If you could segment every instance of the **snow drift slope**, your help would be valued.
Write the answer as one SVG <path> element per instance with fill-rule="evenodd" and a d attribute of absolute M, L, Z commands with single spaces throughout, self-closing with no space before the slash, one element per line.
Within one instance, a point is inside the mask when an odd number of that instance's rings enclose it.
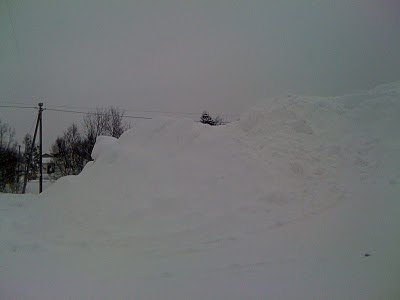
<path fill-rule="evenodd" d="M 6 260 L 7 276 L 1 275 L 3 282 L 13 283 L 18 274 L 39 268 L 33 261 L 53 260 L 38 278 L 60 277 L 52 290 L 55 294 L 61 290 L 72 298 L 103 298 L 119 296 L 128 299 L 133 295 L 146 299 L 263 298 L 312 298 L 371 299 L 393 294 L 394 254 L 400 243 L 399 237 L 394 235 L 399 205 L 395 198 L 400 192 L 400 141 L 398 134 L 400 127 L 400 84 L 390 84 L 366 92 L 335 98 L 302 97 L 290 95 L 273 99 L 250 111 L 238 121 L 225 126 L 211 127 L 188 120 L 160 119 L 145 121 L 116 139 L 108 137 L 100 137 L 92 154 L 94 159 L 80 175 L 62 178 L 35 200 L 29 201 L 20 209 L 13 207 L 1 224 L 0 236 L 7 246 L 0 248 Z M 97 282 L 95 286 L 101 290 L 102 282 L 113 282 L 113 290 L 121 293 L 90 292 L 80 281 L 86 276 Z M 380 248 L 380 257 L 369 266 L 355 259 L 353 253 L 370 249 Z M 52 299 L 31 286 L 29 290 L 34 299 Z M 127 278 L 135 278 L 136 293 L 130 294 L 131 283 Z M 180 280 L 167 281 L 173 271 L 181 276 Z M 67 279 L 74 283 L 72 292 L 62 284 Z M 202 282 L 206 290 L 200 293 L 198 282 Z M 389 281 L 383 280 L 381 274 L 388 274 Z M 177 290 L 164 290 L 173 285 Z M 248 288 L 238 290 L 242 283 Z M 55 265 L 67 275 L 61 275 Z M 23 253 L 14 259 L 15 252 Z"/>
<path fill-rule="evenodd" d="M 354 176 L 365 181 L 394 180 L 400 174 L 393 163 L 399 146 L 396 129 L 399 129 L 399 113 L 398 89 L 381 88 L 363 94 L 337 98 L 310 98 L 290 96 L 274 100 L 266 104 L 264 108 L 252 110 L 238 122 L 219 127 L 212 127 L 187 120 L 161 119 L 146 121 L 122 135 L 119 140 L 103 136 L 98 142 L 93 152 L 94 161 L 79 176 L 62 179 L 43 195 L 42 205 L 53 207 L 57 212 L 41 219 L 43 226 L 36 229 L 47 234 L 57 231 L 57 227 L 48 228 L 47 223 L 62 219 L 60 231 L 68 224 L 70 237 L 88 239 L 95 237 L 93 230 L 117 231 L 129 235 L 176 233 L 182 231 L 193 230 L 217 222 L 222 229 L 224 224 L 229 224 L 229 230 L 246 232 L 283 224 L 317 212 L 345 198 L 349 188 L 346 183 Z M 390 168 L 394 178 L 372 176 L 384 168 Z M 38 220 L 33 226 L 42 226 Z"/>
<path fill-rule="evenodd" d="M 100 139 L 93 152 L 94 162 L 85 168 L 81 175 L 62 179 L 45 193 L 41 202 L 43 206 L 54 205 L 57 212 L 62 212 L 61 231 L 67 224 L 70 238 L 87 240 L 97 238 L 93 231 L 103 230 L 131 236 L 155 234 L 177 233 L 211 227 L 213 234 L 227 234 L 231 232 L 248 232 L 265 229 L 298 219 L 331 205 L 344 198 L 345 191 L 340 179 L 342 170 L 338 157 L 320 149 L 322 145 L 318 137 L 304 129 L 307 124 L 292 111 L 292 116 L 286 115 L 281 117 L 278 124 L 259 124 L 269 119 L 266 115 L 254 120 L 252 115 L 240 122 L 226 127 L 213 128 L 187 120 L 161 119 L 144 122 L 133 130 L 127 132 L 118 140 L 106 136 Z M 54 234 L 58 235 L 57 227 L 48 228 L 47 224 L 57 221 L 61 216 L 57 213 L 46 216 L 29 227 L 44 233 L 48 237 Z M 256 132 L 257 126 L 268 129 L 264 133 Z M 248 128 L 253 121 L 253 129 Z"/>

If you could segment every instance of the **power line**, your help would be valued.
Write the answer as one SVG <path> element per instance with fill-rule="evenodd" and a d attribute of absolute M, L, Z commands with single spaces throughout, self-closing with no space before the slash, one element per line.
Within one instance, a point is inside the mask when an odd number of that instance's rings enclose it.
<path fill-rule="evenodd" d="M 47 105 L 48 108 L 45 109 L 49 111 L 62 112 L 80 114 L 103 114 L 100 112 L 92 111 L 80 111 L 76 110 L 64 109 L 50 108 L 53 107 L 57 107 L 89 109 L 95 110 L 100 109 L 100 110 L 105 108 L 99 107 L 96 108 L 90 107 L 64 106 L 65 105 L 56 106 L 58 105 Z M 201 113 L 195 112 L 177 112 L 169 111 L 147 110 L 143 110 L 127 109 L 116 107 L 120 110 L 141 113 L 153 113 L 176 114 L 197 115 L 201 115 Z M 9 108 L 21 108 L 36 109 L 38 108 L 33 106 L 11 105 L 0 105 L 0 107 Z M 123 117 L 127 118 L 142 119 L 153 119 L 150 117 L 136 116 L 124 115 Z M 223 114 L 215 113 L 211 115 L 218 115 L 228 117 L 228 116 L 233 117 L 240 116 L 233 114 Z M 0 103 L 5 103 L 4 101 Z"/>
<path fill-rule="evenodd" d="M 142 110 L 126 108 L 120 106 L 116 106 L 117 108 L 122 110 L 124 111 L 128 111 L 142 113 L 156 113 L 173 114 L 177 114 L 196 115 L 201 115 L 201 113 L 199 112 L 191 112 L 171 111 L 151 110 Z M 101 107 L 88 107 L 76 106 L 56 105 L 49 105 L 51 104 L 45 106 L 50 107 L 59 107 L 73 109 L 91 109 L 89 110 L 104 109 Z M 240 115 L 235 114 L 215 113 L 212 114 L 214 115 L 229 116 L 235 117 Z"/>
<path fill-rule="evenodd" d="M 7 108 L 22 108 L 37 109 L 37 107 L 31 106 L 27 106 L 11 105 L 0 105 L 0 107 Z"/>
<path fill-rule="evenodd" d="M 14 108 L 31 109 L 37 109 L 37 107 L 30 106 L 26 106 L 12 105 L 0 105 L 0 107 L 7 108 Z M 36 121 L 35 119 L 28 133 L 31 134 L 31 133 L 36 122 Z"/>
<path fill-rule="evenodd" d="M 91 112 L 76 111 L 70 110 L 66 110 L 56 109 L 46 108 L 47 111 L 65 112 L 69 113 L 84 114 L 92 114 L 94 115 L 101 114 L 103 113 Z M 127 115 L 121 116 L 125 118 L 142 119 L 152 119 L 151 117 L 133 116 Z"/>
<path fill-rule="evenodd" d="M 47 111 L 65 112 L 69 113 L 84 114 L 93 114 L 90 112 L 77 111 L 69 110 L 64 110 L 58 109 L 46 108 Z"/>
<path fill-rule="evenodd" d="M 23 102 L 7 101 L 0 101 L 0 105 L 3 105 L 1 104 L 6 105 L 32 105 L 32 103 Z"/>
<path fill-rule="evenodd" d="M 154 118 L 148 117 L 134 116 L 128 116 L 125 115 L 121 117 L 136 119 L 152 119 Z"/>
<path fill-rule="evenodd" d="M 167 114 L 196 115 L 200 115 L 203 113 L 201 112 L 170 111 L 154 110 L 145 110 L 133 109 L 128 107 L 126 108 L 122 106 L 117 105 L 116 108 L 124 111 L 142 113 L 152 113 Z M 82 106 L 78 106 L 58 105 L 46 104 L 46 108 L 47 106 L 49 111 L 50 108 L 57 109 L 65 108 L 67 110 L 76 110 L 74 109 L 82 110 L 82 109 L 95 111 L 99 109 L 101 110 L 106 108 L 104 107 L 98 107 Z M 240 115 L 238 114 L 232 114 L 220 113 L 216 112 L 218 113 L 213 113 L 210 115 L 217 115 L 229 117 L 237 117 Z M 29 103 L 15 102 L 0 102 L 0 104 L 5 104 L 22 105 L 26 105 L 26 106 L 30 105 Z M 85 112 L 75 112 L 78 113 L 87 113 Z M 33 107 L 36 108 L 38 107 Z"/>
<path fill-rule="evenodd" d="M 174 114 L 179 114 L 196 115 L 201 115 L 201 113 L 197 112 L 182 112 L 166 111 L 148 110 L 138 110 L 128 109 L 124 109 L 122 110 L 129 111 L 147 113 L 157 113 Z M 231 114 L 217 113 L 213 113 L 212 115 L 230 116 L 239 116 L 237 115 Z"/>
<path fill-rule="evenodd" d="M 36 122 L 36 120 L 34 120 L 30 129 L 28 132 L 29 135 L 31 135 L 31 133 Z"/>
<path fill-rule="evenodd" d="M 103 113 L 93 112 L 89 112 L 70 110 L 64 110 L 58 109 L 46 108 L 45 110 L 49 111 L 64 112 L 68 113 L 85 114 L 101 114 Z M 37 107 L 29 106 L 25 106 L 7 105 L 0 105 L 0 107 L 11 108 L 22 108 L 37 109 Z M 127 115 L 122 116 L 126 118 L 143 119 L 152 119 L 151 117 L 133 116 Z"/>
<path fill-rule="evenodd" d="M 60 105 L 56 105 L 46 104 L 47 107 L 63 108 L 76 109 L 87 109 L 94 110 L 100 108 L 102 107 L 98 107 L 94 108 L 96 107 L 80 106 L 74 106 Z"/>

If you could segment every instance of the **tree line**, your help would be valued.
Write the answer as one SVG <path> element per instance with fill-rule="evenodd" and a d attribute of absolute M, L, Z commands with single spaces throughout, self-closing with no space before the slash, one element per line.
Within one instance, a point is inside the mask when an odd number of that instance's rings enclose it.
<path fill-rule="evenodd" d="M 51 148 L 52 162 L 54 163 L 56 172 L 52 175 L 53 179 L 68 175 L 76 175 L 80 173 L 87 162 L 92 160 L 91 153 L 95 144 L 96 140 L 99 135 L 107 135 L 119 138 L 122 133 L 131 127 L 129 123 L 124 120 L 124 112 L 114 107 L 107 108 L 98 108 L 96 111 L 85 114 L 79 127 L 75 122 L 65 130 L 62 135 L 57 137 Z M 28 168 L 28 180 L 36 179 L 39 172 L 39 159 L 40 161 L 39 147 L 36 145 L 32 148 L 32 136 L 28 133 L 23 140 L 23 147 L 22 154 L 15 139 L 15 129 L 8 124 L 0 120 L 0 192 L 17 193 L 21 192 L 22 179 L 29 160 L 30 152 L 33 148 L 32 159 Z"/>
<path fill-rule="evenodd" d="M 80 128 L 75 122 L 64 131 L 62 135 L 57 138 L 51 149 L 55 166 L 57 171 L 55 177 L 71 175 L 76 175 L 80 173 L 88 161 L 92 161 L 91 153 L 96 142 L 97 137 L 101 135 L 111 136 L 117 138 L 121 136 L 123 132 L 131 128 L 130 124 L 124 120 L 124 111 L 114 107 L 107 108 L 98 108 L 95 112 L 91 112 L 84 115 Z"/>
<path fill-rule="evenodd" d="M 18 179 L 21 177 L 28 162 L 29 152 L 27 149 L 31 149 L 32 142 L 32 138 L 28 133 L 23 140 L 24 148 L 22 154 L 20 151 L 15 140 L 15 129 L 8 124 L 0 120 L 0 192 L 5 192 L 18 193 L 21 188 L 21 181 Z M 29 170 L 28 179 L 32 179 L 36 178 L 38 170 L 39 154 L 38 146 L 33 148 L 33 158 Z"/>
<path fill-rule="evenodd" d="M 114 107 L 108 108 L 99 108 L 94 111 L 85 114 L 80 124 L 73 123 L 61 135 L 57 137 L 51 148 L 52 161 L 55 167 L 55 173 L 51 175 L 55 179 L 63 176 L 80 174 L 87 162 L 92 161 L 91 153 L 96 142 L 97 136 L 104 135 L 119 138 L 122 134 L 132 126 L 124 120 L 124 111 Z M 28 133 L 23 140 L 24 148 L 22 154 L 18 149 L 15 139 L 15 129 L 0 120 L 0 192 L 7 192 L 18 193 L 21 188 L 21 179 L 29 159 L 30 150 L 32 147 L 32 136 Z M 39 147 L 33 147 L 32 159 L 29 167 L 28 180 L 36 179 L 39 171 Z M 201 116 L 199 122 L 213 126 L 224 125 L 223 119 L 219 116 L 213 117 L 205 110 Z"/>
<path fill-rule="evenodd" d="M 58 137 L 52 147 L 53 161 L 56 167 L 56 177 L 79 174 L 83 169 L 87 162 L 92 160 L 91 153 L 96 142 L 97 137 L 101 135 L 111 136 L 117 138 L 121 136 L 123 132 L 130 128 L 130 124 L 124 121 L 124 111 L 117 109 L 119 108 L 110 107 L 105 109 L 97 109 L 95 112 L 86 114 L 83 119 L 80 130 L 77 124 L 73 123 L 63 134 L 62 136 Z M 206 124 L 213 126 L 223 125 L 223 119 L 219 116 L 212 118 L 208 112 L 204 111 L 200 118 L 200 122 Z"/>

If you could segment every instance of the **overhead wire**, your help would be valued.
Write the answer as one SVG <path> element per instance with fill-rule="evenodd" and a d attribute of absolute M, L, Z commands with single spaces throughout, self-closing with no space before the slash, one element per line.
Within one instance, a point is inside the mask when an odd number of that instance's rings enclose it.
<path fill-rule="evenodd" d="M 157 113 L 174 114 L 178 114 L 197 115 L 201 115 L 201 113 L 197 112 L 184 112 L 170 111 L 166 111 L 148 110 L 138 110 L 128 109 L 124 109 L 122 110 L 129 111 L 145 113 Z M 230 116 L 237 116 L 239 115 L 231 114 L 217 113 L 213 113 L 213 115 Z"/>
<path fill-rule="evenodd" d="M 101 112 L 87 111 L 69 110 L 65 109 L 47 108 L 47 107 L 43 110 L 50 111 L 68 113 L 82 114 L 87 115 L 95 115 L 102 114 Z M 0 107 L 5 108 L 29 109 L 37 109 L 39 108 L 35 106 L 15 105 L 0 105 Z M 138 116 L 124 115 L 121 117 L 125 118 L 138 119 L 154 119 L 150 117 Z M 151 111 L 150 111 L 128 110 L 130 111 L 145 112 L 151 112 L 170 113 L 175 113 L 173 112 Z M 36 122 L 36 120 L 35 119 L 28 133 L 30 135 Z M 223 124 L 226 124 L 230 122 L 228 122 L 223 122 Z M 194 113 L 186 113 L 189 114 L 196 114 Z M 226 117 L 229 114 L 225 114 Z M 5 102 L 0 102 L 0 103 L 4 103 Z M 229 115 L 232 116 L 236 116 L 234 115 Z M 201 121 L 196 121 L 199 122 Z"/>
<path fill-rule="evenodd" d="M 152 110 L 147 110 L 133 109 L 128 107 L 122 106 L 116 106 L 116 108 L 122 110 L 122 111 L 142 113 L 156 113 L 161 114 L 194 115 L 201 115 L 201 112 L 174 111 Z M 77 113 L 88 113 L 86 112 L 77 112 L 74 110 L 90 110 L 95 111 L 105 109 L 105 107 L 78 106 L 60 105 L 46 104 L 47 109 L 59 109 L 63 108 L 69 112 L 72 110 Z M 29 103 L 17 102 L 4 102 L 0 101 L 0 105 L 2 108 L 1 104 L 9 104 L 14 107 L 15 105 L 28 106 L 33 105 Z M 217 112 L 210 115 L 216 115 L 230 117 L 238 117 L 238 114 L 220 113 Z M 3 106 L 6 107 L 8 106 Z"/>
<path fill-rule="evenodd" d="M 29 106 L 13 105 L 0 105 L 0 107 L 7 108 L 26 108 L 33 109 L 37 109 L 37 107 L 33 106 Z"/>
<path fill-rule="evenodd" d="M 0 101 L 0 105 L 23 105 L 30 106 L 28 105 L 33 105 L 35 104 L 25 102 L 21 102 L 17 101 L 19 102 L 11 101 Z"/>
<path fill-rule="evenodd" d="M 54 105 L 46 105 L 46 109 L 45 107 L 44 110 L 58 112 L 72 113 L 79 114 L 101 114 L 101 111 L 94 111 L 100 109 L 105 109 L 101 107 L 94 108 L 90 107 L 65 106 L 59 105 L 60 106 Z M 169 111 L 147 110 L 143 110 L 127 109 L 116 107 L 120 110 L 141 113 L 153 113 L 176 114 L 199 115 L 201 114 L 197 112 L 177 112 Z M 14 108 L 35 109 L 39 109 L 35 106 L 21 105 L 0 105 L 0 107 L 7 108 Z M 152 117 L 138 116 L 127 115 L 123 115 L 124 118 L 141 119 L 152 119 Z M 67 109 L 51 108 L 56 107 L 89 109 L 93 111 L 86 111 Z M 234 114 L 222 114 L 216 113 L 212 115 L 219 115 L 224 117 L 228 117 L 228 116 L 232 117 L 239 116 Z M 7 103 L 5 102 L 0 102 L 1 103 Z"/>
<path fill-rule="evenodd" d="M 91 114 L 98 115 L 96 114 L 101 114 L 103 113 L 93 112 L 88 112 L 78 111 L 68 110 L 54 109 L 50 108 L 46 108 L 44 109 L 48 111 L 65 112 L 69 113 L 84 114 Z M 150 117 L 134 116 L 126 115 L 121 116 L 125 118 L 142 119 L 153 119 Z"/>
<path fill-rule="evenodd" d="M 122 106 L 116 106 L 116 108 L 126 111 L 141 113 L 155 113 L 172 114 L 176 114 L 197 115 L 201 115 L 201 113 L 199 112 L 192 112 L 172 111 L 152 110 L 140 110 L 136 109 L 126 108 Z M 87 109 L 92 110 L 103 109 L 103 107 L 98 107 L 78 106 L 57 105 L 53 105 L 49 104 L 45 106 L 48 107 L 57 107 L 71 109 Z M 239 115 L 235 114 L 217 113 L 213 113 L 213 115 L 230 116 L 234 117 Z"/>
<path fill-rule="evenodd" d="M 11 105 L 0 105 L 0 107 L 7 108 L 14 108 L 31 109 L 37 109 L 37 107 L 31 106 L 27 106 Z M 36 123 L 36 119 L 34 119 L 32 124 L 28 132 L 29 135 L 32 135 L 32 133 L 34 126 Z"/>
<path fill-rule="evenodd" d="M 33 121 L 32 125 L 29 131 L 28 132 L 28 133 L 30 136 L 36 123 L 37 122 L 36 117 Z"/>

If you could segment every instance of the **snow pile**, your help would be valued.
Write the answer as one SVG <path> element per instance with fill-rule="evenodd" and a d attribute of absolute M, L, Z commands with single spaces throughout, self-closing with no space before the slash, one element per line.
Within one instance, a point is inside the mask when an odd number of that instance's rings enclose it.
<path fill-rule="evenodd" d="M 365 298 L 382 295 L 375 287 L 380 284 L 371 274 L 381 274 L 376 268 L 371 272 L 349 256 L 348 247 L 362 252 L 370 241 L 366 234 L 360 234 L 367 226 L 381 246 L 387 242 L 381 230 L 390 235 L 393 227 L 372 218 L 369 209 L 391 221 L 398 203 L 392 197 L 400 192 L 400 140 L 397 135 L 400 130 L 400 82 L 342 97 L 323 98 L 288 95 L 271 100 L 245 114 L 239 121 L 222 126 L 212 127 L 189 120 L 164 118 L 144 121 L 118 138 L 100 137 L 92 153 L 94 161 L 88 164 L 80 175 L 61 178 L 36 199 L 11 208 L 1 223 L 0 237 L 5 243 L 0 252 L 8 257 L 18 250 L 29 256 L 26 264 L 10 259 L 8 270 L 13 274 L 37 268 L 32 259 L 52 256 L 74 284 L 74 293 L 69 289 L 62 294 L 81 297 L 132 297 L 131 282 L 121 283 L 120 278 L 136 278 L 136 296 L 149 299 L 160 298 L 180 299 L 191 298 L 199 291 L 197 281 L 215 289 L 204 288 L 209 294 L 198 294 L 198 298 L 264 298 L 265 292 L 272 297 L 295 298 L 321 298 L 330 285 L 333 298 Z M 73 275 L 86 263 L 87 276 L 95 278 L 94 272 L 110 271 L 112 275 L 100 277 L 95 286 L 101 289 L 101 282 L 114 282 L 113 290 L 119 290 L 121 294 L 90 293 Z M 163 287 L 171 272 L 168 266 L 183 277 L 176 281 L 180 287 L 165 294 L 155 292 Z M 312 289 L 311 281 L 303 272 L 317 280 L 325 276 L 324 268 L 334 268 L 337 272 L 330 273 L 317 289 Z M 57 285 L 50 294 L 36 293 L 50 299 L 65 286 Z M 366 272 L 354 277 L 348 270 L 349 266 Z M 382 250 L 380 259 L 393 257 L 393 252 Z M 324 244 L 331 245 L 336 240 L 344 239 L 335 245 L 335 251 L 324 248 Z M 63 254 L 72 252 L 81 259 L 68 260 Z M 363 286 L 342 288 L 350 280 Z M 388 238 L 393 244 L 390 249 L 397 249 L 399 239 Z M 381 261 L 386 273 L 391 266 L 388 261 Z M 44 280 L 59 271 L 38 276 Z M 240 291 L 236 288 L 245 282 L 249 286 Z M 4 282 L 13 283 L 12 277 L 3 277 Z M 376 294 L 361 294 L 367 288 Z M 296 236 L 302 236 L 304 243 L 297 242 Z M 285 288 L 286 283 L 293 288 L 292 292 Z M 148 280 L 143 280 L 143 272 L 149 276 Z M 265 285 L 263 278 L 269 278 L 269 284 Z M 393 286 L 384 285 L 390 293 Z M 362 277 L 366 280 L 364 284 L 357 280 Z M 259 280 L 252 281 L 254 273 Z M 239 269 L 240 273 L 229 275 Z M 309 263 L 317 258 L 318 263 Z"/>
<path fill-rule="evenodd" d="M 121 136 L 119 140 L 109 137 L 101 137 L 93 150 L 94 162 L 89 164 L 79 176 L 63 178 L 46 191 L 37 205 L 39 210 L 51 208 L 51 212 L 28 226 L 48 237 L 53 235 L 58 236 L 68 228 L 68 238 L 88 241 L 92 239 L 107 238 L 115 231 L 120 235 L 137 236 L 141 235 L 175 233 L 211 227 L 214 235 L 261 230 L 291 222 L 316 213 L 346 198 L 349 188 L 346 183 L 352 175 L 367 181 L 386 180 L 397 180 L 374 176 L 380 167 L 395 168 L 388 155 L 395 155 L 399 117 L 398 88 L 386 89 L 381 88 L 363 94 L 334 98 L 313 98 L 289 96 L 272 100 L 262 108 L 252 110 L 239 121 L 226 126 L 212 127 L 188 120 L 160 119 L 145 121 Z M 105 236 L 98 236 L 95 232 L 103 232 Z M 49 227 L 49 223 L 58 225 Z"/>
<path fill-rule="evenodd" d="M 191 231 L 202 231 L 210 227 L 216 238 L 233 233 L 263 230 L 302 218 L 344 199 L 345 191 L 340 180 L 342 169 L 338 155 L 332 155 L 329 149 L 325 150 L 318 136 L 313 134 L 311 125 L 300 119 L 294 111 L 283 107 L 284 112 L 265 113 L 256 111 L 235 124 L 215 128 L 188 120 L 162 119 L 146 121 L 117 139 L 102 136 L 93 150 L 94 162 L 88 165 L 80 176 L 63 178 L 45 192 L 36 209 L 53 211 L 29 225 L 30 230 L 40 232 L 47 238 L 61 237 L 69 241 L 82 240 L 86 241 L 108 239 L 116 232 L 120 236 L 162 235 Z M 68 227 L 68 237 L 60 235 Z M 58 224 L 49 228 L 48 224 Z M 277 118 L 276 123 L 270 116 Z"/>

